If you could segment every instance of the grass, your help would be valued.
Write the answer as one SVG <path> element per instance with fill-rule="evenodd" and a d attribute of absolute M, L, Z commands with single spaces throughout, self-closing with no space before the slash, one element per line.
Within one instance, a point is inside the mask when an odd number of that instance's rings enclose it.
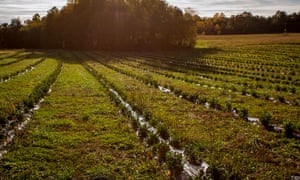
<path fill-rule="evenodd" d="M 158 145 L 158 140 L 155 134 L 148 133 L 145 127 L 141 127 L 127 115 L 107 88 L 113 88 L 140 114 L 144 115 L 148 122 L 158 129 L 158 133 L 165 139 L 171 139 L 171 144 L 175 147 L 184 149 L 189 163 L 200 164 L 203 160 L 209 164 L 208 172 L 213 179 L 289 179 L 293 176 L 300 176 L 299 141 L 300 125 L 299 121 L 300 61 L 300 34 L 274 34 L 265 35 L 199 36 L 196 49 L 189 51 L 165 52 L 83 52 L 51 51 L 47 52 L 47 59 L 36 66 L 33 71 L 15 77 L 7 82 L 0 84 L 0 96 L 2 101 L 20 102 L 32 92 L 34 88 L 53 72 L 58 62 L 63 62 L 62 71 L 52 88 L 52 93 L 45 98 L 40 110 L 35 112 L 33 118 L 23 132 L 19 132 L 1 161 L 0 172 L 2 179 L 91 179 L 96 178 L 119 179 L 166 179 L 182 171 L 181 157 L 168 153 L 169 147 L 164 144 Z M 0 52 L 0 63 L 5 61 L 13 63 L 1 66 L 4 70 L 13 71 L 12 67 L 26 60 L 15 62 L 25 52 L 21 51 Z M 262 119 L 260 124 L 254 125 L 246 121 L 248 115 Z M 166 93 L 159 90 L 158 85 L 171 89 L 174 93 Z M 236 117 L 231 111 L 235 109 L 241 117 Z M 210 104 L 211 108 L 203 106 L 206 101 Z M 273 126 L 279 127 L 278 132 L 274 132 Z M 135 133 L 136 128 L 140 130 L 139 136 Z M 165 160 L 166 163 L 159 164 L 159 160 Z M 93 70 L 90 74 L 85 68 Z M 38 58 L 42 54 L 34 53 Z M 5 106 L 11 103 L 1 103 Z"/>
<path fill-rule="evenodd" d="M 96 62 L 89 61 L 88 64 L 102 74 L 106 80 L 110 82 L 114 88 L 118 91 L 134 106 L 143 110 L 146 109 L 152 113 L 152 118 L 158 120 L 167 126 L 170 134 L 177 134 L 183 141 L 183 146 L 198 142 L 205 144 L 204 152 L 201 154 L 201 158 L 212 164 L 216 163 L 220 169 L 230 169 L 239 167 L 240 171 L 235 172 L 241 177 L 255 177 L 266 178 L 266 176 L 254 170 L 250 167 L 253 166 L 257 169 L 262 169 L 266 172 L 274 173 L 273 177 L 280 176 L 287 176 L 288 172 L 285 168 L 278 172 L 278 164 L 282 156 L 282 152 L 297 153 L 297 150 L 292 148 L 284 143 L 278 143 L 277 146 L 283 149 L 274 151 L 268 148 L 273 145 L 266 143 L 274 141 L 278 142 L 278 138 L 283 140 L 285 136 L 280 137 L 275 134 L 267 132 L 241 120 L 236 120 L 227 113 L 222 113 L 217 111 L 204 109 L 204 107 L 196 106 L 191 103 L 171 95 L 161 92 L 157 89 L 148 86 L 132 78 L 114 71 Z M 260 138 L 264 145 L 259 149 L 252 143 Z M 265 163 L 272 160 L 276 158 L 276 162 L 269 164 L 265 167 Z M 269 157 L 262 158 L 264 153 L 271 153 Z M 235 175 L 230 172 L 223 177 L 229 177 Z"/>
<path fill-rule="evenodd" d="M 73 64 L 65 63 L 62 68 L 62 72 L 55 83 L 53 90 L 50 96 L 46 97 L 41 110 L 36 112 L 32 121 L 25 131 L 20 133 L 13 144 L 10 148 L 9 152 L 2 161 L 3 165 L 0 170 L 1 174 L 4 179 L 18 178 L 41 179 L 47 179 L 51 178 L 58 179 L 81 178 L 86 179 L 90 179 L 98 177 L 105 177 L 109 179 L 125 177 L 136 179 L 164 179 L 164 176 L 157 162 L 149 159 L 143 155 L 146 149 L 135 134 L 133 130 L 128 127 L 128 119 L 124 117 L 120 116 L 118 108 L 114 106 L 110 100 L 106 90 L 79 64 Z"/>
<path fill-rule="evenodd" d="M 243 35 L 210 35 L 198 36 L 198 40 L 196 44 L 196 48 L 208 48 L 215 47 L 223 49 L 224 47 L 233 48 L 244 46 L 262 44 L 268 44 L 289 43 L 299 43 L 300 41 L 300 35 L 298 34 L 289 33 L 287 34 L 265 34 Z"/>
<path fill-rule="evenodd" d="M 38 84 L 52 73 L 55 69 L 57 64 L 57 60 L 53 59 L 46 59 L 44 62 L 36 66 L 36 69 L 32 71 L 21 76 L 18 76 L 11 80 L 7 82 L 0 85 L 0 94 L 1 98 L 12 102 L 15 104 L 22 102 L 25 97 L 29 96 L 29 95 Z"/>

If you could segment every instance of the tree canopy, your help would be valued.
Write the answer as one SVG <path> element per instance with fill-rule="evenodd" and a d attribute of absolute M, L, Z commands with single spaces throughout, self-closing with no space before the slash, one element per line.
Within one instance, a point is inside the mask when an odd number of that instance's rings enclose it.
<path fill-rule="evenodd" d="M 184 13 L 176 7 L 169 6 L 165 1 L 159 0 L 69 0 L 67 5 L 60 10 L 54 7 L 48 11 L 47 16 L 42 18 L 36 14 L 22 26 L 19 19 L 13 19 L 10 25 L 6 24 L 2 24 L 0 28 L 0 48 L 56 48 L 79 49 L 112 50 L 154 49 L 166 49 L 189 48 L 194 46 L 196 38 L 196 24 L 193 16 L 187 13 Z"/>
<path fill-rule="evenodd" d="M 278 11 L 271 17 L 255 16 L 248 12 L 244 12 L 240 14 L 227 17 L 222 13 L 215 13 L 214 17 L 208 18 L 203 18 L 197 17 L 197 30 L 199 34 L 242 34 L 265 33 L 272 33 L 295 32 L 300 32 L 300 12 L 296 13 L 293 13 L 289 15 L 282 11 Z"/>

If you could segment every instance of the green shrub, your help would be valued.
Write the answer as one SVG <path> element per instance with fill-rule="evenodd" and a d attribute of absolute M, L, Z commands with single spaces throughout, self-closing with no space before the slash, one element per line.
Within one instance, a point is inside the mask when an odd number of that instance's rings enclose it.
<path fill-rule="evenodd" d="M 260 121 L 264 127 L 268 128 L 269 126 L 270 120 L 272 119 L 272 115 L 268 112 L 263 112 L 260 117 Z"/>
<path fill-rule="evenodd" d="M 289 138 L 293 138 L 294 135 L 293 135 L 295 128 L 294 124 L 290 121 L 286 121 L 284 124 L 284 127 L 285 131 L 284 132 L 286 137 Z"/>
<path fill-rule="evenodd" d="M 165 125 L 161 124 L 159 124 L 157 128 L 158 132 L 159 135 L 164 139 L 168 139 L 169 138 L 169 134 L 168 129 Z"/>
<path fill-rule="evenodd" d="M 251 93 L 252 96 L 256 98 L 259 98 L 259 96 L 255 90 L 252 90 Z"/>
<path fill-rule="evenodd" d="M 144 109 L 143 114 L 144 117 L 146 121 L 148 121 L 152 119 L 152 115 L 151 112 L 146 109 Z"/>
<path fill-rule="evenodd" d="M 285 102 L 285 100 L 284 96 L 280 95 L 281 96 L 278 96 L 279 101 L 283 103 Z"/>
<path fill-rule="evenodd" d="M 171 140 L 170 141 L 170 145 L 171 145 L 176 148 L 179 149 L 182 147 L 182 142 L 183 142 L 182 138 L 178 135 L 177 134 L 173 134 Z"/>
<path fill-rule="evenodd" d="M 30 109 L 34 107 L 34 99 L 31 97 L 26 98 L 23 102 L 24 104 L 24 105 Z"/>
<path fill-rule="evenodd" d="M 159 141 L 158 137 L 154 134 L 150 132 L 148 135 L 149 138 L 147 140 L 147 144 L 151 146 L 159 143 Z"/>
<path fill-rule="evenodd" d="M 226 110 L 229 112 L 233 111 L 232 110 L 232 105 L 231 101 L 226 101 Z"/>
<path fill-rule="evenodd" d="M 139 128 L 139 124 L 137 120 L 133 118 L 131 118 L 130 123 L 132 127 L 135 131 Z"/>
<path fill-rule="evenodd" d="M 171 172 L 171 177 L 175 178 L 180 175 L 183 169 L 182 159 L 182 155 L 180 154 L 174 154 L 170 152 L 167 152 L 166 159 L 166 161 L 167 165 Z"/>
<path fill-rule="evenodd" d="M 294 87 L 293 88 L 292 86 L 291 91 L 294 95 L 296 92 L 296 88 Z"/>
<path fill-rule="evenodd" d="M 225 173 L 226 175 L 226 173 L 224 169 L 221 165 L 214 164 L 210 164 L 212 165 L 208 168 L 209 175 L 210 174 L 212 179 L 218 179 L 216 180 L 226 179 Z"/>
<path fill-rule="evenodd" d="M 145 125 L 141 127 L 140 128 L 138 134 L 138 136 L 142 139 L 148 138 L 147 137 L 147 133 L 148 131 L 146 126 Z"/>
<path fill-rule="evenodd" d="M 4 126 L 5 125 L 9 122 L 8 121 L 7 115 L 1 112 L 0 113 L 0 125 Z"/>
<path fill-rule="evenodd" d="M 158 149 L 158 157 L 160 162 L 165 161 L 166 161 L 166 155 L 167 153 L 170 149 L 168 145 L 163 143 L 161 144 L 159 144 Z"/>
<path fill-rule="evenodd" d="M 89 115 L 84 115 L 82 118 L 83 121 L 88 121 L 89 119 Z"/>
<path fill-rule="evenodd" d="M 243 108 L 240 109 L 239 114 L 240 117 L 247 120 L 248 116 L 248 109 L 243 107 Z"/>
<path fill-rule="evenodd" d="M 247 90 L 245 89 L 246 88 L 242 89 L 242 95 L 246 95 L 247 94 Z"/>
<path fill-rule="evenodd" d="M 193 164 L 200 165 L 202 161 L 201 158 L 201 153 L 206 150 L 205 146 L 202 144 L 198 142 L 199 143 L 196 143 L 190 144 L 185 147 L 185 154 L 189 162 Z"/>

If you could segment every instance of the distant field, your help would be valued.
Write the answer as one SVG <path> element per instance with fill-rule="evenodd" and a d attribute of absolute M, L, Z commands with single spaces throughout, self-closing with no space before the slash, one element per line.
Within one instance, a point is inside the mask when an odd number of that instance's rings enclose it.
<path fill-rule="evenodd" d="M 286 43 L 294 43 L 299 44 L 300 42 L 300 34 L 294 33 L 290 33 L 286 34 L 265 34 L 243 35 L 208 35 L 198 36 L 196 47 L 206 47 L 233 48 L 237 46 L 242 46 L 258 44 L 264 44 L 281 43 L 279 44 Z"/>
<path fill-rule="evenodd" d="M 199 36 L 196 50 L 167 52 L 84 52 L 62 51 L 29 52 L 17 51 L 0 51 L 0 103 L 1 137 L 4 141 L 8 136 L 8 131 L 16 129 L 17 125 L 25 121 L 27 116 L 33 116 L 23 131 L 16 131 L 16 137 L 9 147 L 2 147 L 1 151 L 6 150 L 1 160 L 0 173 L 4 179 L 62 179 L 75 178 L 90 179 L 94 178 L 113 179 L 167 179 L 171 176 L 181 176 L 184 180 L 188 177 L 209 177 L 213 179 L 296 179 L 300 175 L 300 34 L 276 34 L 270 35 Z"/>

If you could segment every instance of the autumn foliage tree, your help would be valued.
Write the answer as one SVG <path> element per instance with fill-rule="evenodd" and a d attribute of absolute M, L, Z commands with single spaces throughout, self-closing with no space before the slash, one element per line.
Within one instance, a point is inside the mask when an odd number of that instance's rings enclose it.
<path fill-rule="evenodd" d="M 240 14 L 227 17 L 222 13 L 216 13 L 213 17 L 209 18 L 202 18 L 198 17 L 196 18 L 197 24 L 197 30 L 198 34 L 244 34 L 267 33 L 272 33 L 295 32 L 300 32 L 300 12 L 296 13 L 293 13 L 289 15 L 282 11 L 277 11 L 273 16 L 269 17 L 260 16 L 256 16 L 249 12 L 244 12 Z"/>
<path fill-rule="evenodd" d="M 35 14 L 32 20 L 27 21 L 25 26 L 19 27 L 16 31 L 12 31 L 10 27 L 1 27 L 0 34 L 7 30 L 14 34 L 19 34 L 18 38 L 15 38 L 13 43 L 8 45 L 6 41 L 13 41 L 7 37 L 1 40 L 0 47 L 9 48 L 23 47 L 26 48 L 56 48 L 79 49 L 112 50 L 154 49 L 166 49 L 189 48 L 194 46 L 196 35 L 196 29 L 194 17 L 189 14 L 183 12 L 178 8 L 169 6 L 165 1 L 159 0 L 73 0 L 60 10 L 55 7 L 49 10 L 47 16 L 42 18 Z M 15 37 L 10 34 L 10 38 Z"/>

